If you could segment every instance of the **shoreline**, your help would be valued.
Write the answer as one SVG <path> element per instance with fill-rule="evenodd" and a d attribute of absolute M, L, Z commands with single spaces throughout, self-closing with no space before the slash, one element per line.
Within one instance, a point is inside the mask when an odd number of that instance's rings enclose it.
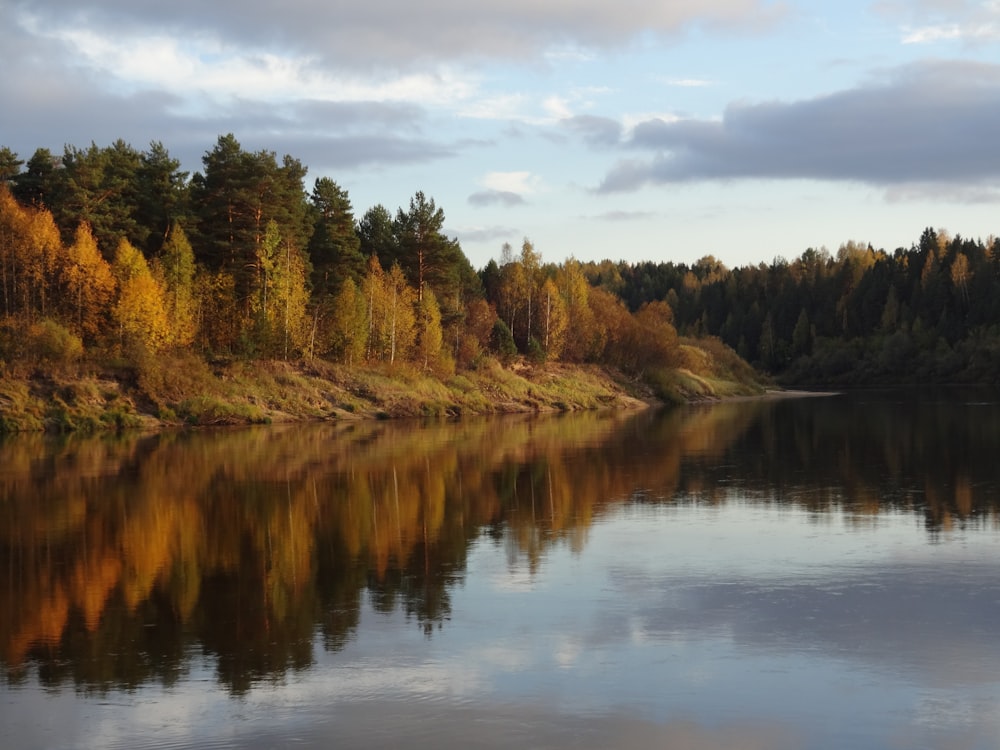
<path fill-rule="evenodd" d="M 321 361 L 231 361 L 211 364 L 191 356 L 146 363 L 145 368 L 88 366 L 73 372 L 37 372 L 0 380 L 0 435 L 23 432 L 95 434 L 128 430 L 155 431 L 164 429 L 318 421 L 344 421 L 419 418 L 458 418 L 464 415 L 489 415 L 611 409 L 634 410 L 661 405 L 724 401 L 734 398 L 771 398 L 760 384 L 735 382 L 724 377 L 699 378 L 695 387 L 687 387 L 691 378 L 678 378 L 666 392 L 657 392 L 649 382 L 600 365 L 555 363 L 533 364 L 517 361 L 504 366 L 492 360 L 473 371 L 440 376 L 405 368 L 357 368 Z"/>

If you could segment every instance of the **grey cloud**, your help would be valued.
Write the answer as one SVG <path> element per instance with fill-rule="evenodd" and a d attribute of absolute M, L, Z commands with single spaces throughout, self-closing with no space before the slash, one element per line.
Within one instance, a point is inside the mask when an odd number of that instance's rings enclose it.
<path fill-rule="evenodd" d="M 500 205 L 510 207 L 522 205 L 526 203 L 525 199 L 520 195 L 516 193 L 508 191 L 492 190 L 486 190 L 471 194 L 468 199 L 469 204 L 481 207 L 495 205 Z"/>
<path fill-rule="evenodd" d="M 457 230 L 453 233 L 464 243 L 479 243 L 498 242 L 502 240 L 510 240 L 511 237 L 516 237 L 520 234 L 519 230 L 501 226 L 491 226 L 482 228 Z"/>
<path fill-rule="evenodd" d="M 610 118 L 588 115 L 580 115 L 563 120 L 561 125 L 581 136 L 587 143 L 597 146 L 610 146 L 618 144 L 622 136 L 623 129 L 620 123 Z"/>
<path fill-rule="evenodd" d="M 403 164 L 419 164 L 455 156 L 456 152 L 448 146 L 421 139 L 409 139 L 389 136 L 383 137 L 320 137 L 296 138 L 292 136 L 291 141 L 298 144 L 304 162 L 319 167 L 354 168 L 365 166 L 381 166 Z"/>
<path fill-rule="evenodd" d="M 813 99 L 787 103 L 736 104 L 727 109 L 722 120 L 648 121 L 636 127 L 628 145 L 638 151 L 653 152 L 651 157 L 623 160 L 608 173 L 598 191 L 609 192 L 634 189 L 646 184 L 661 184 L 713 179 L 808 179 L 854 181 L 884 186 L 914 183 L 954 183 L 986 181 L 1000 176 L 1000 154 L 995 147 L 996 133 L 1000 131 L 1000 65 L 938 61 L 899 68 L 875 83 Z"/>
<path fill-rule="evenodd" d="M 213 113 L 196 116 L 184 113 L 185 103 L 176 95 L 162 91 L 113 92 L 86 70 L 66 63 L 66 50 L 60 42 L 30 36 L 14 26 L 0 26 L 0 63 L 5 68 L 0 80 L 0 100 L 9 104 L 0 108 L 0 145 L 9 147 L 25 158 L 42 146 L 59 154 L 66 144 L 85 146 L 92 140 L 103 146 L 119 138 L 143 149 L 153 140 L 161 141 L 189 172 L 201 168 L 201 156 L 214 145 L 219 134 L 233 132 L 245 148 L 272 150 L 293 155 L 314 171 L 422 163 L 452 157 L 462 145 L 439 143 L 418 135 L 426 112 L 419 106 L 397 103 L 300 101 L 281 107 L 255 101 L 239 100 L 213 107 Z M 6 9 L 0 0 L 0 14 Z"/>
<path fill-rule="evenodd" d="M 656 213 L 645 211 L 633 211 L 613 210 L 589 218 L 601 221 L 616 222 L 625 222 L 643 220 L 654 217 Z"/>
<path fill-rule="evenodd" d="M 437 0 L 405 5 L 391 0 L 372 0 L 363 3 L 310 0 L 259 0 L 248 7 L 244 0 L 177 0 L 167 3 L 136 3 L 129 0 L 83 0 L 68 7 L 64 0 L 35 0 L 31 3 L 9 0 L 6 4 L 42 17 L 43 22 L 98 28 L 108 33 L 164 33 L 181 36 L 213 35 L 231 44 L 297 50 L 327 61 L 364 67 L 461 58 L 519 58 L 558 43 L 601 47 L 621 45 L 646 30 L 666 36 L 697 26 L 755 30 L 774 23 L 787 13 L 784 4 L 767 0 L 680 0 L 668 3 L 649 3 L 644 0 L 623 0 L 612 5 L 599 0 L 582 0 L 571 4 L 516 0 L 469 3 L 461 0 Z"/>
<path fill-rule="evenodd" d="M 318 126 L 340 129 L 350 129 L 361 128 L 369 131 L 376 128 L 395 128 L 400 127 L 411 128 L 424 119 L 426 113 L 420 107 L 406 103 L 382 102 L 338 102 L 311 100 L 295 102 L 293 109 L 294 119 L 309 121 Z"/>

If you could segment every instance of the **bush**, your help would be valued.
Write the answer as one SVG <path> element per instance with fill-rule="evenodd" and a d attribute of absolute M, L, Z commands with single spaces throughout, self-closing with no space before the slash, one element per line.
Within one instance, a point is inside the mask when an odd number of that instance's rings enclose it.
<path fill-rule="evenodd" d="M 533 364 L 541 364 L 545 362 L 547 358 L 547 355 L 540 343 L 535 337 L 531 337 L 528 343 L 527 352 L 527 357 Z"/>
<path fill-rule="evenodd" d="M 58 369 L 74 364 L 80 360 L 84 352 L 82 340 L 69 330 L 57 322 L 49 319 L 29 324 L 23 321 L 8 318 L 0 326 L 0 356 L 13 366 L 19 363 L 31 367 L 45 367 L 51 369 Z"/>
<path fill-rule="evenodd" d="M 517 348 L 511 330 L 503 321 L 498 319 L 494 323 L 490 339 L 491 348 L 502 363 L 507 364 L 517 355 Z"/>
<path fill-rule="evenodd" d="M 58 323 L 48 319 L 31 325 L 28 330 L 28 343 L 29 351 L 38 361 L 54 365 L 69 365 L 79 360 L 83 354 L 83 344 L 80 338 Z"/>

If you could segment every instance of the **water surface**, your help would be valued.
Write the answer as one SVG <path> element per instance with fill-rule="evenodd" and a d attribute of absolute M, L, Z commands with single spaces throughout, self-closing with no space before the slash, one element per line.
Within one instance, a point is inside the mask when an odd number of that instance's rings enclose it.
<path fill-rule="evenodd" d="M 13 748 L 531 747 L 536 748 L 995 748 L 1000 737 L 1000 478 L 1000 402 L 995 391 L 914 390 L 684 408 L 673 411 L 473 420 L 442 424 L 308 425 L 85 440 L 22 437 L 0 444 L 0 743 Z"/>

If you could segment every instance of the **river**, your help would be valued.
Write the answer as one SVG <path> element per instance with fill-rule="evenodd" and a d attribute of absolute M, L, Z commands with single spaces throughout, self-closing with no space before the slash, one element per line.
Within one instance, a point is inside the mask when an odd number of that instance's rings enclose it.
<path fill-rule="evenodd" d="M 995 749 L 1000 735 L 1000 391 L 985 389 L 912 389 L 713 404 L 660 410 L 424 422 L 331 423 L 88 438 L 19 436 L 0 443 L 0 744 L 10 749 L 117 748 L 648 748 L 768 750 L 898 748 Z"/>

